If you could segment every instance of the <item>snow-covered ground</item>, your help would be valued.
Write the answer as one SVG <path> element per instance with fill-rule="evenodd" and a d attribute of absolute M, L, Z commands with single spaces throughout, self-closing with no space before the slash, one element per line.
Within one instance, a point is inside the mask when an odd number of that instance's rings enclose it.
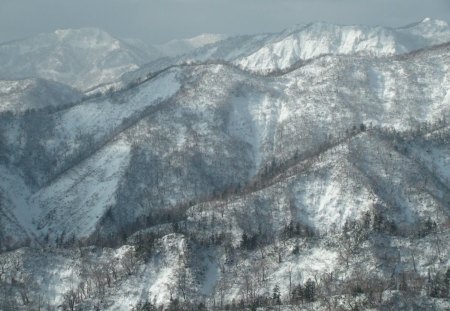
<path fill-rule="evenodd" d="M 69 172 L 46 187 L 33 194 L 30 198 L 30 205 L 41 214 L 35 220 L 39 233 L 42 237 L 49 233 L 51 237 L 65 234 L 65 238 L 79 238 L 88 237 L 95 229 L 97 223 L 115 203 L 115 195 L 120 181 L 129 163 L 131 146 L 123 141 L 119 140 L 108 145 L 92 157 L 78 165 Z"/>

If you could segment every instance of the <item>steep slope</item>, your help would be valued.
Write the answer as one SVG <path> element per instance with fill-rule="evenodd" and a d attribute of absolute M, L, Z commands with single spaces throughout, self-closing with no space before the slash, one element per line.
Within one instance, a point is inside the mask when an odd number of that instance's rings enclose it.
<path fill-rule="evenodd" d="M 255 184 L 219 199 L 195 205 L 188 209 L 185 218 L 174 225 L 154 227 L 137 233 L 127 241 L 136 247 L 123 246 L 114 250 L 108 248 L 53 251 L 48 254 L 36 253 L 30 249 L 2 255 L 5 268 L 5 278 L 17 278 L 17 285 L 10 290 L 19 296 L 21 282 L 33 279 L 33 283 L 53 279 L 47 286 L 37 286 L 31 292 L 30 299 L 37 299 L 39 294 L 48 297 L 50 289 L 55 298 L 51 305 L 63 303 L 62 293 L 86 291 L 86 298 L 82 298 L 79 306 L 86 309 L 99 306 L 106 310 L 120 310 L 133 307 L 140 301 L 167 305 L 176 299 L 180 305 L 188 306 L 194 302 L 201 302 L 212 308 L 242 308 L 232 305 L 241 300 L 243 304 L 270 305 L 274 287 L 279 286 L 281 299 L 285 303 L 292 301 L 289 293 L 291 288 L 315 279 L 319 305 L 308 305 L 314 310 L 327 310 L 327 300 L 322 300 L 323 295 L 344 303 L 358 304 L 367 308 L 396 302 L 388 298 L 404 280 L 411 284 L 435 276 L 435 272 L 448 266 L 448 232 L 440 234 L 438 239 L 425 231 L 429 215 L 441 226 L 449 222 L 448 192 L 444 185 L 433 179 L 433 172 L 423 168 L 417 168 L 413 154 L 403 155 L 405 148 L 418 150 L 450 137 L 448 127 L 436 131 L 427 129 L 420 133 L 395 133 L 375 128 L 355 132 L 340 142 L 307 159 L 294 161 L 287 167 L 278 167 Z M 379 288 L 360 302 L 353 293 L 355 286 L 361 286 L 362 293 L 367 293 L 365 282 L 381 288 L 383 299 L 378 300 Z M 55 279 L 55 273 L 65 267 L 67 272 Z M 88 280 L 94 284 L 90 290 L 81 285 Z M 419 300 L 415 308 L 422 308 L 424 302 Z M 430 133 L 437 133 L 439 137 L 429 138 Z M 440 301 L 432 302 L 439 309 Z M 392 191 L 393 187 L 402 191 Z"/>
<path fill-rule="evenodd" d="M 152 60 L 152 56 L 137 48 L 133 47 L 101 30 L 93 28 L 83 28 L 81 29 L 74 29 L 58 30 L 52 33 L 45 33 L 25 39 L 0 44 L 0 65 L 1 69 L 0 78 L 10 80 L 34 77 L 61 82 L 81 90 L 87 89 L 96 85 L 116 80 L 119 76 L 125 72 L 136 69 L 145 62 Z"/>
<path fill-rule="evenodd" d="M 427 253 L 412 250 L 417 246 L 407 240 L 423 233 L 430 218 L 441 228 L 448 226 L 450 215 L 447 207 L 449 202 L 448 185 L 434 179 L 434 173 L 428 169 L 418 166 L 415 158 L 398 152 L 407 148 L 417 148 L 416 139 L 403 140 L 402 136 L 373 129 L 366 132 L 361 132 L 319 154 L 302 161 L 298 159 L 287 168 L 276 168 L 270 180 L 262 179 L 235 195 L 219 200 L 198 205 L 188 210 L 186 224 L 180 224 L 181 231 L 206 245 L 229 245 L 249 251 L 244 255 L 222 248 L 224 258 L 216 255 L 222 269 L 215 281 L 218 292 L 223 284 L 228 284 L 226 297 L 237 297 L 247 291 L 249 286 L 264 296 L 269 296 L 277 283 L 282 289 L 282 295 L 288 295 L 290 278 L 302 282 L 331 270 L 338 278 L 351 279 L 356 271 L 368 279 L 371 274 L 389 276 L 395 263 L 390 263 L 374 254 L 382 241 L 391 238 L 397 249 L 384 250 L 388 252 L 399 250 L 404 257 L 415 251 L 419 258 L 416 268 L 423 275 L 427 274 L 426 266 L 432 262 L 442 268 L 449 262 L 445 252 L 436 254 L 436 250 Z M 383 236 L 379 241 L 374 237 L 368 241 L 352 241 L 354 249 L 347 249 L 346 241 L 335 241 L 336 237 L 347 230 L 355 234 L 366 234 L 371 231 L 387 233 L 390 237 Z M 412 262 L 405 257 L 403 271 L 412 270 Z M 375 268 L 378 263 L 392 267 L 385 270 Z M 448 127 L 443 135 L 448 139 Z M 446 148 L 446 158 L 450 155 L 450 150 Z M 241 282 L 234 283 L 237 275 Z M 447 239 L 448 233 L 439 237 Z M 250 286 L 246 277 L 252 279 Z"/>
<path fill-rule="evenodd" d="M 6 169 L 11 170 L 15 166 L 21 167 L 24 174 L 15 174 L 15 178 L 23 184 L 28 184 L 30 190 L 21 195 L 22 201 L 27 203 L 29 208 L 37 212 L 33 225 L 34 230 L 39 227 L 41 238 L 53 232 L 58 237 L 64 232 L 67 238 L 88 236 L 95 228 L 96 223 L 114 203 L 115 190 L 130 159 L 130 144 L 114 138 L 143 114 L 150 113 L 152 109 L 158 109 L 158 105 L 178 91 L 179 85 L 176 79 L 177 70 L 175 70 L 134 90 L 118 94 L 114 97 L 95 99 L 51 113 L 47 111 L 33 111 L 23 116 L 18 115 L 10 117 L 5 115 L 2 123 L 3 153 Z M 6 198 L 1 206 L 7 210 L 21 210 L 25 208 Z M 120 101 L 119 97 L 127 101 L 127 105 Z M 67 217 L 76 213 L 78 217 Z M 25 223 L 23 230 L 30 224 Z M 52 225 L 48 225 L 49 217 Z M 30 192 L 36 192 L 32 197 Z"/>
<path fill-rule="evenodd" d="M 24 245 L 28 245 L 35 239 L 34 235 L 35 231 L 35 224 L 32 219 L 38 215 L 36 210 L 31 208 L 27 201 L 31 193 L 29 187 L 25 184 L 18 171 L 4 165 L 0 165 L 0 171 L 1 175 L 0 186 L 0 247 L 3 249 L 13 249 Z"/>
<path fill-rule="evenodd" d="M 107 213 L 110 207 L 116 205 L 115 196 L 119 183 L 130 161 L 130 145 L 123 141 L 117 141 L 81 163 L 56 180 L 50 185 L 40 190 L 29 198 L 31 206 L 40 211 L 37 220 L 37 228 L 41 236 L 59 237 L 63 240 L 68 239 L 86 237 L 92 234 L 99 219 Z"/>

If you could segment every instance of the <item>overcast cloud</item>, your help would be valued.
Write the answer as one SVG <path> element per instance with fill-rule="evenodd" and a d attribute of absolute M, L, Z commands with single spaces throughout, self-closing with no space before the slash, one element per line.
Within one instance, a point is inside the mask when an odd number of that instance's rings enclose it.
<path fill-rule="evenodd" d="M 321 21 L 343 24 L 362 24 L 392 26 L 402 26 L 429 17 L 450 21 L 450 0 L 0 0 L 0 41 L 6 41 L 63 28 L 96 27 L 103 29 L 119 37 L 130 37 L 139 38 L 150 43 L 160 43 L 173 39 L 190 37 L 207 32 L 212 33 L 241 34 L 279 31 L 294 24 Z"/>

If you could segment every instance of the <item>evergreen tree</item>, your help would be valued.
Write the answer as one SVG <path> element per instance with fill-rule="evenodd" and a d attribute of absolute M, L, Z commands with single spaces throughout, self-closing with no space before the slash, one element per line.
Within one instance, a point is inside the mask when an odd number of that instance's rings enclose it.
<path fill-rule="evenodd" d="M 315 301 L 315 297 L 316 293 L 315 284 L 311 279 L 307 279 L 309 280 L 305 283 L 304 292 L 304 296 L 306 301 L 311 302 Z"/>
<path fill-rule="evenodd" d="M 297 304 L 299 303 L 303 303 L 304 299 L 304 289 L 302 285 L 300 284 L 299 284 L 293 288 L 291 295 L 292 302 Z"/>
<path fill-rule="evenodd" d="M 281 304 L 280 293 L 280 289 L 278 284 L 276 284 L 273 290 L 272 300 L 274 305 L 279 305 Z"/>

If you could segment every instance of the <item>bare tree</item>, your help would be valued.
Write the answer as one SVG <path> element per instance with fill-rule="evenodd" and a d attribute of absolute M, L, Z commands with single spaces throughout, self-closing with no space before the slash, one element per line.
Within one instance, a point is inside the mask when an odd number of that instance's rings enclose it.
<path fill-rule="evenodd" d="M 275 242 L 273 245 L 274 252 L 276 253 L 277 257 L 277 262 L 280 263 L 282 262 L 282 257 L 284 248 L 280 244 L 279 242 Z"/>
<path fill-rule="evenodd" d="M 67 310 L 74 311 L 75 306 L 77 302 L 77 294 L 75 290 L 72 289 L 63 295 L 63 300 L 64 298 L 63 304 L 64 310 Z"/>
<path fill-rule="evenodd" d="M 136 253 L 132 250 L 128 250 L 123 256 L 121 260 L 121 263 L 126 272 L 130 275 L 134 272 L 136 268 L 137 260 L 135 254 Z"/>
<path fill-rule="evenodd" d="M 6 263 L 2 260 L 0 258 L 0 282 L 2 281 L 3 275 L 6 275 Z"/>
<path fill-rule="evenodd" d="M 187 269 L 183 267 L 178 270 L 177 276 L 178 282 L 177 280 L 178 288 L 181 292 L 183 296 L 183 300 L 186 301 L 187 292 L 188 288 L 188 278 Z"/>
<path fill-rule="evenodd" d="M 223 308 L 224 300 L 226 294 L 230 287 L 229 283 L 223 278 L 221 278 L 217 284 L 215 288 L 215 291 L 217 291 L 219 295 L 220 301 L 220 308 Z"/>

